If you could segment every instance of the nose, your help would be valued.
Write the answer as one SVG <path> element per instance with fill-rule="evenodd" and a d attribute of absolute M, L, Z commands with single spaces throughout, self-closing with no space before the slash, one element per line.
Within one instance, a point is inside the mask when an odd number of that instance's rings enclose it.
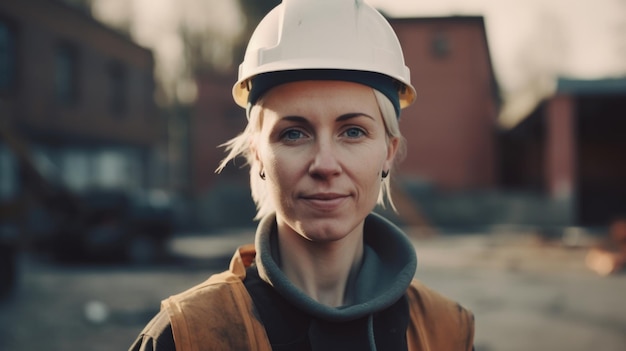
<path fill-rule="evenodd" d="M 309 167 L 309 174 L 316 179 L 326 179 L 341 174 L 342 168 L 338 158 L 337 150 L 331 140 L 317 140 L 313 152 L 313 157 Z"/>

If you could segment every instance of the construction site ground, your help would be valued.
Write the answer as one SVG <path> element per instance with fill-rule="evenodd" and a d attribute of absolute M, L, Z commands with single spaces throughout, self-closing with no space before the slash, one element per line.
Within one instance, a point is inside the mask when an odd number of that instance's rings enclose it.
<path fill-rule="evenodd" d="M 477 351 L 515 351 L 519 350 L 574 351 L 602 350 L 607 351 L 626 351 L 626 273 L 600 277 L 585 266 L 586 245 L 564 245 L 559 241 L 546 242 L 532 233 L 510 233 L 500 231 L 490 233 L 445 234 L 428 236 L 411 234 L 419 258 L 417 278 L 472 310 L 476 317 L 475 347 Z M 126 350 L 144 326 L 157 311 L 161 300 L 204 280 L 212 273 L 225 269 L 232 252 L 238 245 L 252 241 L 253 232 L 245 230 L 203 235 L 195 233 L 179 234 L 171 243 L 172 261 L 149 266 L 109 265 L 59 265 L 23 252 L 19 258 L 19 281 L 14 293 L 0 304 L 0 350 L 12 351 L 49 350 Z"/>

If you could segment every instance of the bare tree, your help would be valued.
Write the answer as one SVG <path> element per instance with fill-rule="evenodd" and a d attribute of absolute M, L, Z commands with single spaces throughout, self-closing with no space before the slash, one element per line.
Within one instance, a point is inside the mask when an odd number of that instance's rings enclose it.
<path fill-rule="evenodd" d="M 240 40 L 233 48 L 234 57 L 242 59 L 245 48 L 249 38 L 260 21 L 270 10 L 281 3 L 281 0 L 239 0 L 240 9 L 245 19 L 245 24 L 241 33 Z"/>
<path fill-rule="evenodd" d="M 518 48 L 518 53 L 515 67 L 519 72 L 523 72 L 523 76 L 516 85 L 505 91 L 504 104 L 500 118 L 501 126 L 507 128 L 512 127 L 531 111 L 537 103 L 554 92 L 558 76 L 564 73 L 564 64 L 568 56 L 569 46 L 561 21 L 554 13 L 543 12 L 535 19 L 535 24 L 525 40 Z"/>

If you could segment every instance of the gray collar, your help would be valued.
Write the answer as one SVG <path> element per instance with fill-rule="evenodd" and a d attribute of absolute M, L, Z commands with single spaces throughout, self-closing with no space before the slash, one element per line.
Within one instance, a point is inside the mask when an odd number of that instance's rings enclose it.
<path fill-rule="evenodd" d="M 257 229 L 255 244 L 257 253 L 256 262 L 260 277 L 273 286 L 278 293 L 295 306 L 316 318 L 336 322 L 351 321 L 383 310 L 390 306 L 404 295 L 414 276 L 417 264 L 417 260 L 412 243 L 401 230 L 392 223 L 379 215 L 372 213 L 366 218 L 364 228 L 364 254 L 361 268 L 356 277 L 352 304 L 339 307 L 331 307 L 319 303 L 308 296 L 290 282 L 279 267 L 278 258 L 277 231 L 275 215 L 270 215 L 262 219 Z"/>

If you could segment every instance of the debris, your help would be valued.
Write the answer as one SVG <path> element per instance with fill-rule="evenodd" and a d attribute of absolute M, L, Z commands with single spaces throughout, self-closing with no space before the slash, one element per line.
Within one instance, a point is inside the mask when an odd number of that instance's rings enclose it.
<path fill-rule="evenodd" d="M 585 258 L 586 265 L 592 270 L 601 275 L 606 276 L 620 272 L 626 267 L 626 218 L 619 218 L 613 221 L 609 229 L 609 239 L 603 244 L 597 247 L 591 248 Z"/>

